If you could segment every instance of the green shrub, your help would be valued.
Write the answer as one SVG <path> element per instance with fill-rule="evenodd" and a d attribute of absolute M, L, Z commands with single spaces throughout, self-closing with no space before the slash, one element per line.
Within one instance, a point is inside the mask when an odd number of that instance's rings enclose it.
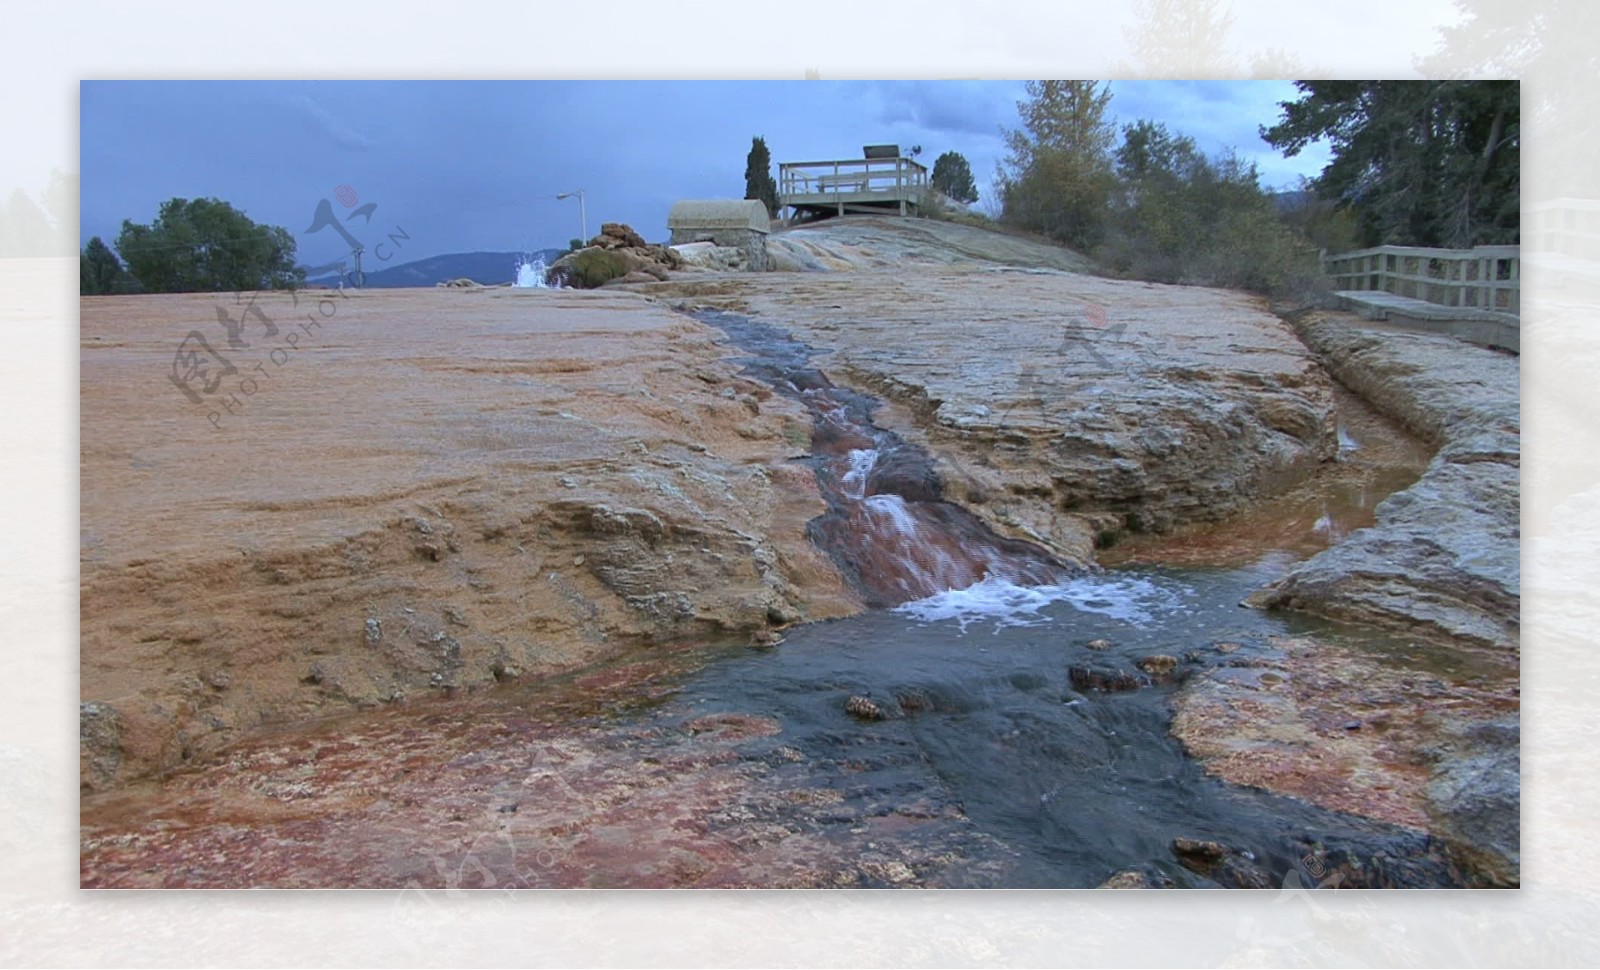
<path fill-rule="evenodd" d="M 1226 287 L 1312 303 L 1322 282 L 1316 248 L 1301 230 L 1281 219 L 1275 199 L 1260 187 L 1256 167 L 1230 152 L 1214 158 L 1205 157 L 1191 138 L 1171 134 L 1163 125 L 1142 121 L 1124 128 L 1124 141 L 1117 153 L 1119 186 L 1105 238 L 1094 254 L 1113 274 L 1158 282 Z"/>
<path fill-rule="evenodd" d="M 623 257 L 613 252 L 593 247 L 564 258 L 547 273 L 547 282 L 551 284 L 584 289 L 598 288 L 610 280 L 624 276 L 628 271 L 628 264 Z"/>

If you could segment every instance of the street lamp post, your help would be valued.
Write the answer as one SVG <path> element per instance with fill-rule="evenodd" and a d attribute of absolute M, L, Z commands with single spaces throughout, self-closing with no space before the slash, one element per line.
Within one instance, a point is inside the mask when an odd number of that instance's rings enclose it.
<path fill-rule="evenodd" d="M 554 197 L 558 200 L 563 200 L 576 196 L 580 206 L 580 227 L 583 234 L 580 242 L 587 244 L 588 240 L 584 194 L 582 189 L 561 193 Z"/>

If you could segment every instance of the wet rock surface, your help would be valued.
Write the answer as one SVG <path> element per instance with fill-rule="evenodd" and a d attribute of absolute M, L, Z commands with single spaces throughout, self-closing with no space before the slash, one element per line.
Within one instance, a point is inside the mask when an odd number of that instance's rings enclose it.
<path fill-rule="evenodd" d="M 226 462 L 182 476 L 199 431 L 164 447 L 116 374 L 140 355 L 85 349 L 85 474 L 110 483 L 105 495 L 85 496 L 83 784 L 87 792 L 191 764 L 164 782 L 85 796 L 82 869 L 85 885 L 694 886 L 1266 885 L 1441 886 L 1517 883 L 1515 668 L 1462 666 L 1454 655 L 1365 655 L 1339 639 L 1265 638 L 1196 618 L 1183 593 L 1150 587 L 1161 609 L 1194 625 L 1179 637 L 1141 633 L 1154 614 L 1117 605 L 1146 579 L 1063 594 L 1084 614 L 1044 643 L 1007 630 L 999 666 L 958 627 L 926 643 L 870 613 L 846 640 L 881 654 L 807 657 L 821 633 L 805 626 L 778 651 L 773 627 L 905 601 L 910 586 L 877 590 L 810 544 L 850 510 L 813 475 L 817 462 L 880 450 L 868 487 L 846 497 L 895 527 L 842 533 L 914 536 L 952 524 L 958 503 L 1017 550 L 1048 551 L 1040 581 L 1099 583 L 1062 568 L 1133 532 L 1177 533 L 1303 486 L 1336 451 L 1333 386 L 1309 354 L 1257 302 L 1231 293 L 1085 279 L 1045 259 L 1030 269 L 997 267 L 959 250 L 897 274 L 891 234 L 854 226 L 836 275 L 652 284 L 651 294 L 739 310 L 796 331 L 818 358 L 783 373 L 791 397 L 742 366 L 713 332 L 635 296 L 440 291 L 456 321 L 464 301 L 481 303 L 476 332 L 407 337 L 373 357 L 397 323 L 426 326 L 431 305 L 414 295 L 339 318 L 353 326 L 306 379 L 314 433 L 285 446 L 286 414 L 217 441 Z M 1418 420 L 1458 468 L 1515 462 L 1501 424 L 1449 436 Z M 886 401 L 874 418 L 939 458 L 932 466 L 827 413 L 856 406 L 838 381 Z M 1431 628 L 1473 632 L 1471 609 L 1494 613 L 1493 594 L 1433 598 Z M 707 662 L 682 644 L 737 641 L 770 647 L 711 667 L 675 700 L 684 671 Z M 611 656 L 562 687 L 461 697 L 462 689 L 548 677 Z M 370 394 L 372 416 L 324 418 L 351 386 Z M 366 706 L 383 708 L 326 728 L 261 728 Z M 240 447 L 270 456 L 258 479 L 238 484 Z M 1398 613 L 1393 589 L 1348 615 Z M 1421 414 L 1449 396 L 1424 387 Z"/>
<path fill-rule="evenodd" d="M 141 785 L 89 799 L 82 819 L 82 884 L 91 887 L 368 887 L 453 889 L 575 887 L 859 887 L 1004 885 L 1012 855 L 974 827 L 948 793 L 929 788 L 913 793 L 847 783 L 868 770 L 889 771 L 916 753 L 889 743 L 844 744 L 833 763 L 805 757 L 781 737 L 781 723 L 754 711 L 695 712 L 693 703 L 673 702 L 673 674 L 706 658 L 658 655 L 546 686 L 533 706 L 513 695 L 425 702 L 239 744 L 219 765 L 170 778 L 156 799 Z"/>
<path fill-rule="evenodd" d="M 1319 313 L 1300 318 L 1295 327 L 1341 381 L 1439 447 L 1421 480 L 1378 505 L 1375 526 L 1352 534 L 1337 546 L 1298 565 L 1250 601 L 1263 607 L 1305 610 L 1338 619 L 1385 626 L 1412 634 L 1502 652 L 1515 664 L 1520 628 L 1520 385 L 1516 358 L 1449 338 L 1376 329 L 1348 315 Z"/>
<path fill-rule="evenodd" d="M 1268 649 L 1201 650 L 1207 668 L 1188 680 L 1174 699 L 1173 735 L 1212 773 L 1228 781 L 1288 794 L 1319 805 L 1441 835 L 1450 844 L 1449 857 L 1483 885 L 1516 885 L 1518 810 L 1515 729 L 1504 730 L 1505 718 L 1514 718 L 1520 702 L 1516 678 L 1497 665 L 1464 661 L 1433 645 L 1372 644 L 1326 636 L 1277 638 Z"/>
<path fill-rule="evenodd" d="M 1170 685 L 1133 692 L 1080 692 L 1047 660 L 1062 655 L 1059 640 L 1011 631 L 998 640 L 933 640 L 928 630 L 892 614 L 878 612 L 796 629 L 781 650 L 644 650 L 563 678 L 451 699 L 433 698 L 245 740 L 211 764 L 83 799 L 80 866 L 83 885 L 96 887 L 353 886 L 428 888 L 585 887 L 948 887 L 1145 885 L 1226 888 L 1318 884 L 1306 870 L 1348 868 L 1352 885 L 1456 886 L 1472 883 L 1422 833 L 1219 782 L 1198 771 L 1165 737 Z M 849 701 L 870 695 L 884 719 L 856 717 Z"/>
<path fill-rule="evenodd" d="M 853 272 L 765 274 L 727 283 L 673 282 L 651 292 L 743 313 L 786 330 L 821 353 L 817 361 L 832 380 L 873 394 L 887 402 L 878 422 L 937 456 L 947 498 L 971 510 L 1000 534 L 1039 543 L 1067 560 L 1087 560 L 1097 540 L 1132 531 L 1165 531 L 1184 522 L 1221 520 L 1304 478 L 1336 451 L 1332 383 L 1294 333 L 1255 298 L 1224 291 L 1097 279 L 1061 268 L 1001 266 L 957 254 L 948 262 L 897 272 L 868 265 Z M 833 231 L 846 238 L 874 228 L 888 236 L 896 221 L 864 219 L 806 229 L 818 245 Z"/>
<path fill-rule="evenodd" d="M 1450 841 L 1454 854 L 1490 885 L 1518 885 L 1520 877 L 1520 762 L 1516 732 L 1485 723 L 1496 716 L 1516 720 L 1520 645 L 1520 387 L 1517 358 L 1451 339 L 1400 332 L 1364 324 L 1349 315 L 1312 313 L 1297 319 L 1296 329 L 1340 380 L 1439 448 L 1420 480 L 1377 505 L 1374 526 L 1352 533 L 1337 545 L 1291 568 L 1285 576 L 1246 599 L 1253 606 L 1304 611 L 1388 629 L 1438 644 L 1445 655 L 1435 666 L 1449 672 L 1475 666 L 1484 674 L 1477 684 L 1422 682 L 1386 703 L 1405 722 L 1424 712 L 1435 720 L 1432 729 L 1399 745 L 1413 763 L 1408 781 L 1373 792 L 1373 801 L 1383 805 L 1400 792 L 1413 823 L 1438 832 Z M 1356 687 L 1339 657 L 1331 657 L 1320 672 L 1348 685 L 1336 690 L 1357 712 L 1385 680 Z M 1348 733 L 1370 746 L 1371 724 L 1360 718 L 1345 723 Z"/>

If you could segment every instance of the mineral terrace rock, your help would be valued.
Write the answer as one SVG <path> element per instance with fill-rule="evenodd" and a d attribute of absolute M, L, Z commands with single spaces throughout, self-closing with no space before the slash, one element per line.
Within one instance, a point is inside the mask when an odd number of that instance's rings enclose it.
<path fill-rule="evenodd" d="M 1352 534 L 1339 544 L 1293 568 L 1288 575 L 1246 601 L 1255 606 L 1301 610 L 1353 622 L 1385 626 L 1407 633 L 1514 654 L 1520 649 L 1520 388 L 1517 359 L 1450 338 L 1367 328 L 1348 315 L 1316 314 L 1299 321 L 1296 328 L 1339 378 L 1378 407 L 1441 447 L 1420 482 L 1377 505 L 1375 526 Z"/>
<path fill-rule="evenodd" d="M 1321 639 L 1298 637 L 1277 640 L 1277 651 L 1246 666 L 1217 666 L 1187 680 L 1174 699 L 1172 733 L 1210 772 L 1230 782 L 1286 794 L 1329 808 L 1434 833 L 1453 843 L 1454 853 L 1474 882 L 1507 886 L 1517 883 L 1518 791 L 1516 728 L 1517 688 L 1501 669 L 1488 665 L 1463 670 L 1447 679 L 1417 670 L 1405 656 L 1387 656 Z"/>
<path fill-rule="evenodd" d="M 532 679 L 592 663 L 623 649 L 668 638 L 745 642 L 778 615 L 793 623 L 852 612 L 859 602 L 805 533 L 805 523 L 825 509 L 810 469 L 788 462 L 796 430 L 810 426 L 801 407 L 773 396 L 754 413 L 742 399 L 761 389 L 740 377 L 710 329 L 628 293 L 518 291 L 486 288 L 467 316 L 451 290 L 372 290 L 340 302 L 321 325 L 329 341 L 304 340 L 281 370 L 282 385 L 259 384 L 253 397 L 226 385 L 244 406 L 195 408 L 169 383 L 156 395 L 141 377 L 151 359 L 175 353 L 171 321 L 216 319 L 214 295 L 155 295 L 83 308 L 83 469 L 81 597 L 83 727 L 81 781 L 90 790 L 115 786 L 214 752 L 260 724 L 321 717 L 441 687 L 473 688 L 515 674 Z M 227 351 L 241 376 L 275 346 L 251 317 L 247 351 Z M 255 304 L 282 329 L 299 318 L 289 296 L 263 293 Z M 223 668 L 231 679 L 225 691 L 206 682 Z"/>
<path fill-rule="evenodd" d="M 701 283 L 674 281 L 686 297 L 758 315 L 824 353 L 829 378 L 885 399 L 876 422 L 936 455 L 945 493 L 1002 535 L 1038 542 L 1068 561 L 1090 562 L 1097 542 L 1125 530 L 1162 531 L 1187 522 L 1221 520 L 1302 479 L 1337 452 L 1332 383 L 1310 352 L 1259 299 L 1228 291 L 1113 281 L 1055 268 L 1066 251 L 957 227 L 913 225 L 930 221 L 864 217 L 772 235 L 775 251 L 802 237 L 826 264 L 829 250 L 845 253 L 834 272 L 752 274 L 724 296 Z M 1038 269 L 984 263 L 985 247 L 1011 248 Z M 949 236 L 945 262 L 917 261 L 928 236 Z"/>
<path fill-rule="evenodd" d="M 85 702 L 80 705 L 80 771 L 83 787 L 89 789 L 108 787 L 116 778 L 122 762 L 122 723 L 115 709 L 101 703 Z"/>
<path fill-rule="evenodd" d="M 1426 790 L 1427 809 L 1439 833 L 1451 843 L 1456 856 L 1493 886 L 1510 887 L 1520 885 L 1520 728 L 1514 720 L 1482 725 L 1469 732 L 1462 756 L 1444 759 L 1436 766 Z"/>

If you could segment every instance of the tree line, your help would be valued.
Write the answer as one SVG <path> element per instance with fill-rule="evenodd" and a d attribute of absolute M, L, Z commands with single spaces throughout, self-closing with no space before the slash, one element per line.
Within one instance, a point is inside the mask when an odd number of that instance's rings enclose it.
<path fill-rule="evenodd" d="M 1519 126 L 1517 82 L 1495 81 L 1296 82 L 1298 99 L 1281 103 L 1282 119 L 1260 129 L 1264 141 L 1291 157 L 1319 138 L 1328 141 L 1334 157 L 1319 176 L 1284 196 L 1263 189 L 1255 166 L 1231 151 L 1208 157 L 1192 138 L 1151 120 L 1139 120 L 1117 129 L 1107 117 L 1112 91 L 1100 81 L 1029 81 L 1026 99 L 1018 104 L 1021 127 L 1006 132 L 1007 155 L 995 175 L 1001 221 L 1047 235 L 1097 258 L 1112 272 L 1143 279 L 1237 287 L 1273 294 L 1313 283 L 1319 269 L 1311 257 L 1319 247 L 1334 251 L 1384 244 L 1458 248 L 1519 241 Z"/>
<path fill-rule="evenodd" d="M 91 238 L 80 253 L 80 293 L 86 295 L 151 292 L 237 292 L 298 287 L 304 283 L 304 270 L 296 265 L 296 241 L 284 227 L 259 224 L 227 202 L 211 198 L 189 199 L 173 198 L 162 204 L 155 219 L 147 225 L 124 220 L 113 251 L 99 236 Z"/>

